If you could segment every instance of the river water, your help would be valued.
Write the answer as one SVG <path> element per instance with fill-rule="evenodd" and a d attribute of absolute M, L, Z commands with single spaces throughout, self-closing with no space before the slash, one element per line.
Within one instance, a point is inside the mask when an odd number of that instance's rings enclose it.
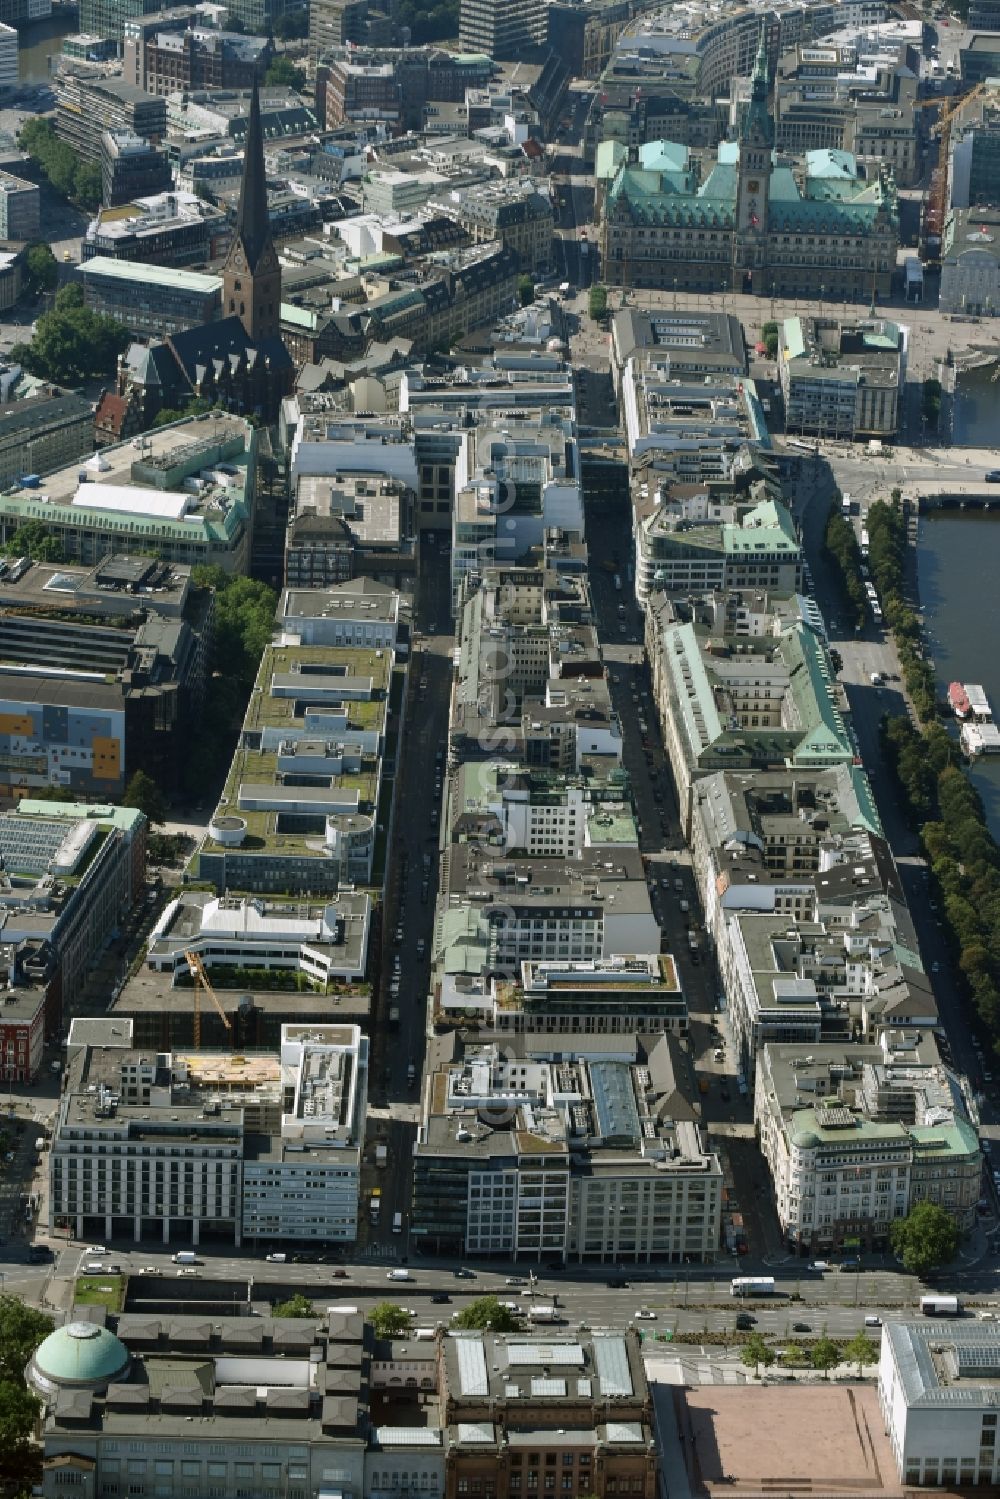
<path fill-rule="evenodd" d="M 60 52 L 63 38 L 78 30 L 78 17 L 74 10 L 60 9 L 47 20 L 33 23 L 19 32 L 19 81 L 21 85 L 41 84 L 49 80 L 49 56 Z"/>
<path fill-rule="evenodd" d="M 941 693 L 952 679 L 983 684 L 1000 722 L 1000 591 L 996 585 L 1000 562 L 1000 504 L 995 514 L 949 511 L 921 519 L 917 555 L 919 595 Z M 957 446 L 997 446 L 1000 459 L 1000 381 L 992 383 L 989 370 L 975 372 L 961 380 L 953 409 L 953 440 Z M 975 761 L 970 773 L 986 809 L 992 834 L 1000 841 L 1000 756 Z"/>

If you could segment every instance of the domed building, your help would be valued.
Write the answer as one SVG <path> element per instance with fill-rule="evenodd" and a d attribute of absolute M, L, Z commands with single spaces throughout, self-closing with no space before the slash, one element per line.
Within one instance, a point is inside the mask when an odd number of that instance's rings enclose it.
<path fill-rule="evenodd" d="M 49 1403 L 60 1390 L 82 1390 L 103 1393 L 111 1383 L 127 1377 L 131 1357 L 124 1344 L 110 1330 L 95 1323 L 74 1321 L 51 1333 L 41 1344 L 30 1361 L 26 1371 L 27 1382 L 38 1396 Z"/>

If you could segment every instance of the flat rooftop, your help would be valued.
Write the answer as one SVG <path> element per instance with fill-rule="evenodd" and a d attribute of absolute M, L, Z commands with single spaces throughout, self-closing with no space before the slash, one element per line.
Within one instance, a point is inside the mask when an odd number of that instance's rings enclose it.
<path fill-rule="evenodd" d="M 231 1018 L 239 1013 L 241 999 L 249 999 L 254 1009 L 283 1021 L 291 1022 L 308 1016 L 318 1022 L 350 1022 L 365 1023 L 371 1011 L 371 999 L 367 984 L 349 987 L 341 985 L 338 992 L 323 994 L 318 992 L 274 989 L 257 991 L 247 986 L 230 989 L 217 987 L 216 991 L 221 1004 Z M 109 1013 L 117 1017 L 148 1014 L 178 1017 L 194 1015 L 195 993 L 192 987 L 174 987 L 172 974 L 141 967 L 127 982 L 111 1005 Z M 202 1000 L 202 1015 L 214 1016 L 214 1009 Z"/>
<path fill-rule="evenodd" d="M 128 531 L 155 527 L 158 535 L 191 537 L 195 522 L 207 523 L 225 540 L 237 514 L 242 515 L 247 481 L 249 425 L 240 418 L 214 412 L 206 418 L 197 418 L 150 431 L 135 439 L 102 449 L 82 463 L 76 462 L 46 476 L 39 486 L 0 497 L 0 511 L 21 519 L 111 529 L 119 516 L 123 548 L 129 545 Z M 209 471 L 213 476 L 195 485 Z"/>
<path fill-rule="evenodd" d="M 75 268 L 83 278 L 101 277 L 107 280 L 208 294 L 221 289 L 222 283 L 221 277 L 183 269 L 138 262 L 122 261 L 110 257 L 96 256 Z"/>

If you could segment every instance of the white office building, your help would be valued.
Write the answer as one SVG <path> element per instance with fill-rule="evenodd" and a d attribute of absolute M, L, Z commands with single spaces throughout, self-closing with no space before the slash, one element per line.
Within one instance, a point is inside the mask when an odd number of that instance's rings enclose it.
<path fill-rule="evenodd" d="M 878 1375 L 879 1398 L 887 1435 L 895 1458 L 899 1481 L 909 1486 L 945 1487 L 949 1489 L 994 1486 L 1000 1481 L 997 1432 L 1000 1409 L 1000 1331 L 996 1325 L 973 1320 L 927 1320 L 916 1322 L 889 1322 L 884 1326 Z"/>

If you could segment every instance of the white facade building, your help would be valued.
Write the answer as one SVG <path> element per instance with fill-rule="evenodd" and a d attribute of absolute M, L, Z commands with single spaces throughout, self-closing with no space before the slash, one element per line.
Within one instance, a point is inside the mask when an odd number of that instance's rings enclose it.
<path fill-rule="evenodd" d="M 361 1154 L 367 1108 L 368 1042 L 355 1025 L 283 1026 L 280 1055 L 235 1056 L 204 1051 L 184 1055 L 133 1050 L 131 1020 L 116 1019 L 73 1021 L 64 1083 L 49 1160 L 49 1229 L 68 1219 L 77 1236 L 160 1238 L 164 1244 L 199 1244 L 205 1236 L 241 1245 L 244 1240 L 350 1242 L 356 1237 Z"/>
<path fill-rule="evenodd" d="M 283 1102 L 279 1133 L 272 1136 L 268 1148 L 245 1159 L 243 1187 L 243 1239 L 352 1242 L 357 1236 L 361 1160 L 365 1131 L 368 1078 L 368 1040 L 355 1025 L 283 1026 L 280 1055 Z"/>
<path fill-rule="evenodd" d="M 920 1322 L 887 1322 L 883 1329 L 878 1378 L 879 1398 L 887 1435 L 895 1458 L 899 1481 L 909 1486 L 964 1488 L 995 1486 L 1000 1480 L 1000 1444 L 997 1433 L 1000 1410 L 1000 1334 L 995 1323 L 959 1319 L 937 1320 L 929 1318 Z"/>
<path fill-rule="evenodd" d="M 0 22 L 0 92 L 6 92 L 17 88 L 19 76 L 18 57 L 18 32 L 14 27 Z M 36 212 L 37 216 L 37 187 L 36 189 Z M 30 184 L 19 184 L 24 188 Z M 46 9 L 45 14 L 49 13 Z"/>

